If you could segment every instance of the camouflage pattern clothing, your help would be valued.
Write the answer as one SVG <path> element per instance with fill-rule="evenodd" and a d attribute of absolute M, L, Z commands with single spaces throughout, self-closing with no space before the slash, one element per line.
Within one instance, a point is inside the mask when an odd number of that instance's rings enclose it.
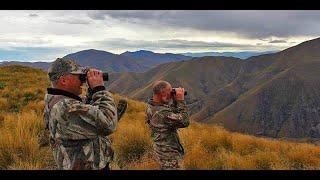
<path fill-rule="evenodd" d="M 146 120 L 151 130 L 151 136 L 154 142 L 153 144 L 155 156 L 161 167 L 161 169 L 176 169 L 180 168 L 180 162 L 184 154 L 184 149 L 181 144 L 177 132 L 178 128 L 184 128 L 189 126 L 189 116 L 187 112 L 187 108 L 184 101 L 179 101 L 171 105 L 164 104 L 160 104 L 153 102 L 151 98 L 148 102 L 146 110 Z"/>
<path fill-rule="evenodd" d="M 107 136 L 115 131 L 118 119 L 117 118 L 117 111 L 115 103 L 110 92 L 106 91 L 103 85 L 93 89 L 92 103 L 88 104 L 83 103 L 81 98 L 65 91 L 57 89 L 48 88 L 48 94 L 45 95 L 45 105 L 44 118 L 46 125 L 50 132 L 50 142 L 55 160 L 59 169 L 69 170 L 74 169 L 101 169 L 106 167 L 113 160 L 113 151 L 111 148 L 111 142 Z"/>
<path fill-rule="evenodd" d="M 160 164 L 162 170 L 176 170 L 181 169 L 181 165 L 180 167 L 181 162 L 181 158 L 177 158 L 175 159 L 157 159 L 159 164 Z"/>

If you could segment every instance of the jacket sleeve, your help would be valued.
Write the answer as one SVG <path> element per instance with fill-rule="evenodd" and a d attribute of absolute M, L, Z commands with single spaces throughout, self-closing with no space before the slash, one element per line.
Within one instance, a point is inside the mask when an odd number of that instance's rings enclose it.
<path fill-rule="evenodd" d="M 108 135 L 114 132 L 116 128 L 117 122 L 117 111 L 115 103 L 111 93 L 104 89 L 103 87 L 98 90 L 94 91 L 92 96 L 92 100 L 90 104 L 86 104 L 82 102 L 74 100 L 69 102 L 67 106 L 67 112 L 72 116 L 76 116 L 81 122 L 77 125 L 80 126 L 87 127 L 91 132 L 95 130 L 97 135 Z"/>
<path fill-rule="evenodd" d="M 171 111 L 168 111 L 164 112 L 164 115 L 166 119 L 165 123 L 169 126 L 173 128 L 181 128 L 188 127 L 190 123 L 189 119 L 188 110 L 186 105 L 184 101 L 178 101 L 177 103 L 176 101 L 176 106 L 171 108 Z"/>
<path fill-rule="evenodd" d="M 149 106 L 148 104 L 145 110 L 145 121 L 148 125 L 150 122 L 151 117 L 152 119 L 152 111 L 150 107 Z"/>

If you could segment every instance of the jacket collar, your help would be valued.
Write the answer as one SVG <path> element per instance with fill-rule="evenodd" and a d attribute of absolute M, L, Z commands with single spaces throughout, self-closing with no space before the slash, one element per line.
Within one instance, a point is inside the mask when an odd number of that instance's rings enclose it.
<path fill-rule="evenodd" d="M 153 98 L 149 98 L 151 99 L 148 99 L 147 103 L 153 106 L 159 106 L 170 107 L 170 105 L 169 104 L 165 104 L 156 102 L 153 101 Z"/>
<path fill-rule="evenodd" d="M 47 90 L 48 94 L 55 95 L 62 95 L 70 98 L 75 99 L 79 101 L 82 101 L 82 99 L 78 96 L 66 91 L 60 89 L 52 88 L 47 88 Z"/>

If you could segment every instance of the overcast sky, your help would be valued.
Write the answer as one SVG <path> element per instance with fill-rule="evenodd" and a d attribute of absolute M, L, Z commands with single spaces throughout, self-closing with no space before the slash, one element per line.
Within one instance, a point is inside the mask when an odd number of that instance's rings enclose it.
<path fill-rule="evenodd" d="M 166 52 L 176 53 L 197 52 L 255 51 L 266 51 L 281 50 L 295 45 L 304 41 L 320 37 L 320 11 L 291 11 L 287 10 L 279 11 L 243 11 L 237 10 L 183 11 L 144 10 L 138 11 L 85 11 L 81 10 L 77 11 L 36 11 L 31 10 L 27 11 L 0 11 L 0 61 L 7 60 L 32 61 L 52 61 L 67 54 L 86 49 L 97 49 L 119 54 L 126 51 L 134 51 L 143 49 L 161 53 Z"/>

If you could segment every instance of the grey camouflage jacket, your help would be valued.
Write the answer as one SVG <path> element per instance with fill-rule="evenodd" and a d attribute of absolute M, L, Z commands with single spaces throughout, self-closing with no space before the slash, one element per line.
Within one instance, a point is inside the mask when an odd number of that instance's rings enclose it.
<path fill-rule="evenodd" d="M 189 126 L 189 116 L 187 112 L 187 107 L 184 101 L 180 101 L 175 105 L 171 105 L 171 106 L 163 104 L 159 104 L 155 103 L 150 99 L 147 104 L 146 113 L 146 120 L 151 130 L 151 137 L 154 141 L 153 145 L 155 154 L 158 159 L 166 160 L 167 159 L 174 159 L 181 158 L 184 154 L 184 149 L 180 142 L 179 137 L 177 132 L 178 128 L 183 128 Z"/>
<path fill-rule="evenodd" d="M 83 103 L 79 97 L 64 91 L 52 88 L 48 88 L 48 94 L 45 95 L 45 105 L 44 118 L 46 125 L 50 132 L 50 144 L 53 151 L 53 155 L 59 169 L 102 169 L 113 160 L 113 151 L 111 147 L 111 142 L 107 136 L 115 131 L 117 123 L 117 109 L 111 93 L 110 94 L 102 85 L 99 90 L 94 91 L 90 104 Z"/>

